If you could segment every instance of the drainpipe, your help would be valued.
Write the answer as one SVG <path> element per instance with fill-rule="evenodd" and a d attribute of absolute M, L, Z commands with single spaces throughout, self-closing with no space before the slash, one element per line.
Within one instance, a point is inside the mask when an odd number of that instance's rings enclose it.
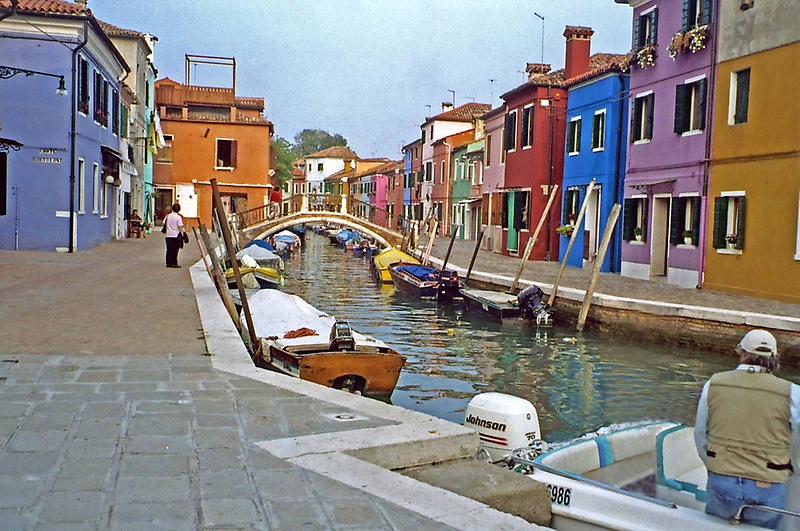
<path fill-rule="evenodd" d="M 706 261 L 705 249 L 708 233 L 706 225 L 710 207 L 708 197 L 708 190 L 709 186 L 714 108 L 714 90 L 717 65 L 715 60 L 718 52 L 719 34 L 714 34 L 714 43 L 711 54 L 711 61 L 709 77 L 707 84 L 709 93 L 706 100 L 708 108 L 703 172 L 703 181 L 699 199 L 701 203 L 701 216 L 700 236 L 699 249 L 700 255 L 697 288 L 702 288 Z M 719 27 L 718 23 L 721 0 L 714 3 L 714 19 L 715 29 Z M 703 199 L 706 203 L 706 207 L 702 208 Z"/>
<path fill-rule="evenodd" d="M 84 19 L 83 30 L 83 42 L 72 50 L 72 62 L 71 66 L 72 82 L 71 115 L 70 146 L 70 170 L 69 193 L 70 219 L 69 228 L 69 238 L 68 253 L 74 253 L 75 247 L 75 232 L 74 228 L 76 223 L 75 208 L 75 182 L 76 178 L 75 174 L 76 158 L 76 119 L 77 97 L 77 54 L 88 42 L 88 22 Z"/>
<path fill-rule="evenodd" d="M 549 142 L 548 157 L 548 194 L 552 192 L 553 164 L 553 152 L 554 122 L 555 121 L 554 104 L 551 91 L 552 87 L 548 84 L 547 91 L 547 95 L 549 103 L 548 107 L 550 120 Z M 551 257 L 551 223 L 549 209 L 547 213 L 545 211 L 547 232 L 545 260 L 549 261 Z"/>
<path fill-rule="evenodd" d="M 0 16 L 0 21 L 1 21 L 7 18 L 16 14 L 17 12 L 18 4 L 18 0 L 11 0 L 11 7 L 10 11 L 6 14 Z"/>
<path fill-rule="evenodd" d="M 450 225 L 452 224 L 452 220 L 448 220 L 449 214 L 449 208 L 453 206 L 448 204 L 448 200 L 451 196 L 450 189 L 450 169 L 451 151 L 452 147 L 445 141 L 442 143 L 447 147 L 446 160 L 445 191 L 443 214 L 443 222 L 447 228 L 447 234 L 450 235 Z"/>
<path fill-rule="evenodd" d="M 626 93 L 624 87 L 624 74 L 620 71 L 617 76 L 620 83 L 621 92 L 621 96 L 618 100 L 620 105 L 618 115 L 617 146 L 615 160 L 614 203 L 621 201 L 619 196 L 621 180 L 621 150 L 623 146 L 627 146 L 627 139 L 622 139 L 623 125 L 623 113 L 627 106 Z M 615 240 L 611 248 L 611 252 L 610 263 L 613 272 L 618 272 L 613 270 L 614 265 L 616 262 L 618 249 L 616 241 L 620 238 L 620 231 L 615 231 Z"/>

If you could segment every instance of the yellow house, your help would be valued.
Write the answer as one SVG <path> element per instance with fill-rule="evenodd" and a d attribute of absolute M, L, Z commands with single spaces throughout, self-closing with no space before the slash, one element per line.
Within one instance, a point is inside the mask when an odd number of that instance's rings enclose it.
<path fill-rule="evenodd" d="M 720 2 L 720 38 L 715 88 L 710 185 L 708 193 L 707 240 L 704 288 L 800 303 L 800 104 L 797 99 L 797 88 L 800 84 L 800 27 L 788 13 L 800 13 L 800 0 L 786 0 L 782 2 L 755 2 L 750 9 L 742 9 L 739 2 Z"/>

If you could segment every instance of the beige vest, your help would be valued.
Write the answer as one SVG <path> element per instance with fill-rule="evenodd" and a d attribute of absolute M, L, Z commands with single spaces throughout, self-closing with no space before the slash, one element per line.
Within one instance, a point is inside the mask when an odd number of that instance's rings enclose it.
<path fill-rule="evenodd" d="M 783 483 L 790 476 L 791 446 L 790 397 L 791 383 L 768 373 L 752 373 L 734 370 L 717 374 L 711 378 L 708 393 L 708 450 L 707 469 L 714 473 L 774 483 Z"/>

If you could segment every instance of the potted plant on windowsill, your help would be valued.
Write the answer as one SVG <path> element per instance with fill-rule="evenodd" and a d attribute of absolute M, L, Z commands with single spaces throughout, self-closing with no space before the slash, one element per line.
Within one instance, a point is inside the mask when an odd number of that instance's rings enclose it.
<path fill-rule="evenodd" d="M 568 238 L 571 237 L 574 231 L 574 226 L 571 224 L 566 224 L 568 225 L 563 225 L 558 227 L 555 229 L 560 235 Z"/>
<path fill-rule="evenodd" d="M 676 60 L 678 55 L 685 50 L 685 34 L 679 31 L 675 33 L 670 43 L 667 48 L 668 53 L 670 57 L 674 60 Z"/>
<path fill-rule="evenodd" d="M 687 245 L 693 245 L 693 238 L 692 231 L 688 230 L 684 230 L 683 233 L 684 244 Z"/>
<path fill-rule="evenodd" d="M 704 49 L 708 33 L 708 28 L 707 24 L 702 26 L 699 26 L 687 31 L 686 36 L 688 39 L 687 47 L 690 52 L 695 53 Z"/>
<path fill-rule="evenodd" d="M 655 55 L 656 51 L 654 45 L 647 45 L 638 51 L 637 56 L 637 61 L 638 65 L 641 69 L 645 69 L 651 67 L 655 65 Z"/>
<path fill-rule="evenodd" d="M 643 236 L 643 232 L 641 228 L 642 227 L 637 227 L 634 229 L 634 233 L 635 241 L 640 242 L 642 241 Z"/>
<path fill-rule="evenodd" d="M 727 244 L 727 248 L 730 249 L 735 249 L 737 244 L 738 238 L 736 233 L 731 233 L 726 235 L 725 239 Z"/>

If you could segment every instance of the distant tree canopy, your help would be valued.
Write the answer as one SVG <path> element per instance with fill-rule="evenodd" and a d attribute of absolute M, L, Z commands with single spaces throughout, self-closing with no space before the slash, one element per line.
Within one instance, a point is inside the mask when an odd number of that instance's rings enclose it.
<path fill-rule="evenodd" d="M 302 158 L 312 153 L 335 146 L 347 146 L 347 141 L 341 134 L 331 134 L 326 131 L 318 129 L 305 129 L 295 135 L 294 140 L 294 149 L 297 156 Z"/>
<path fill-rule="evenodd" d="M 293 161 L 298 158 L 294 150 L 294 146 L 287 140 L 281 137 L 273 138 L 271 147 L 275 156 L 275 177 L 277 178 L 278 184 L 281 188 L 287 181 L 291 180 L 291 173 Z"/>

